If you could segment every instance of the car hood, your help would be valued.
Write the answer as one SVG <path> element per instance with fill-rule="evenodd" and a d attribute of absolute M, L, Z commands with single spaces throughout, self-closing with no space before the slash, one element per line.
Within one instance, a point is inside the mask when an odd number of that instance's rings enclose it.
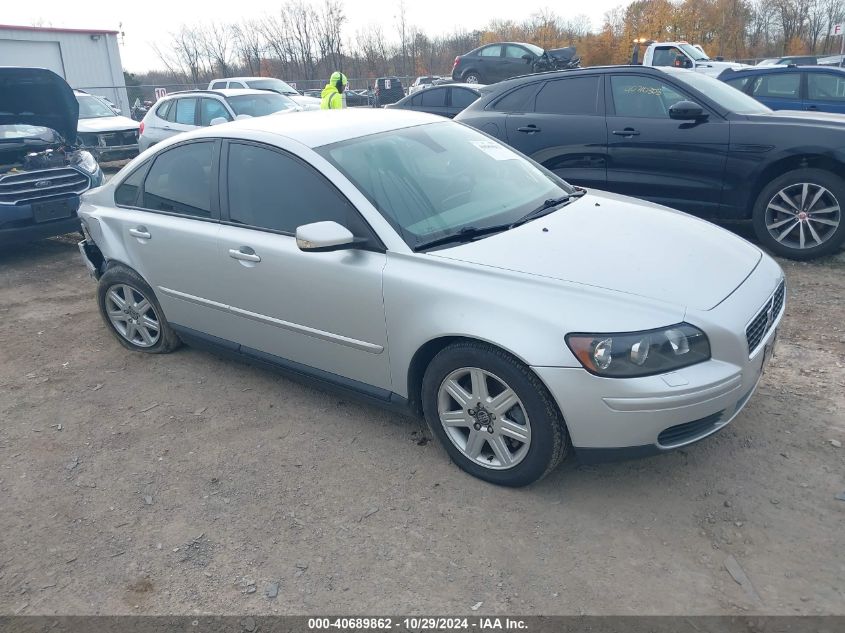
<path fill-rule="evenodd" d="M 57 132 L 69 143 L 75 143 L 78 114 L 78 104 L 72 90 L 65 80 L 52 71 L 42 68 L 0 67 L 0 125 L 26 124 L 51 128 Z"/>
<path fill-rule="evenodd" d="M 749 65 L 733 62 L 729 62 L 710 60 L 704 60 L 706 61 L 696 62 L 696 69 L 703 73 L 708 75 L 717 76 L 727 69 L 738 70 L 749 68 Z"/>
<path fill-rule="evenodd" d="M 428 253 L 435 256 L 571 282 L 639 296 L 698 310 L 711 310 L 733 292 L 752 272 L 762 257 L 761 250 L 741 238 L 712 224 L 666 207 L 604 192 L 591 193 L 546 216 L 513 229 L 474 242 Z"/>
<path fill-rule="evenodd" d="M 773 111 L 764 113 L 747 115 L 750 119 L 755 119 L 768 122 L 791 123 L 803 123 L 820 125 L 845 125 L 845 115 L 841 114 L 812 111 L 775 110 Z"/>
<path fill-rule="evenodd" d="M 77 128 L 79 133 L 93 133 L 102 132 L 119 131 L 139 128 L 140 123 L 124 116 L 116 115 L 118 116 L 101 117 L 95 118 L 79 119 Z"/>

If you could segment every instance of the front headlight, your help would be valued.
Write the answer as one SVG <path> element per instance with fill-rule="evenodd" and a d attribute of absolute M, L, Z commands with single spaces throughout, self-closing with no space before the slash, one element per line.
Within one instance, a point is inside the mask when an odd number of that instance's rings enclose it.
<path fill-rule="evenodd" d="M 622 378 L 645 376 L 667 372 L 708 360 L 710 356 L 709 342 L 704 332 L 686 322 L 666 328 L 632 333 L 602 334 L 588 334 L 576 333 L 567 335 L 566 342 L 573 353 L 587 370 L 594 374 L 605 377 Z"/>
<path fill-rule="evenodd" d="M 73 154 L 70 161 L 72 165 L 81 169 L 90 175 L 96 174 L 99 168 L 97 161 L 90 152 L 83 150 L 79 150 Z"/>

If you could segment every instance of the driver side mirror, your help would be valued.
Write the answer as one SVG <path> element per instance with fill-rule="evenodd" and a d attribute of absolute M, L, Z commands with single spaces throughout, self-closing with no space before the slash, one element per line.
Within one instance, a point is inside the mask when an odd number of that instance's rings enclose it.
<path fill-rule="evenodd" d="M 706 119 L 708 115 L 704 111 L 701 105 L 691 101 L 683 100 L 672 105 L 669 109 L 669 115 L 671 119 L 680 120 L 693 120 Z"/>
<path fill-rule="evenodd" d="M 359 242 L 349 230 L 334 221 L 322 221 L 296 227 L 296 242 L 299 249 L 305 252 L 328 252 L 350 248 Z"/>
<path fill-rule="evenodd" d="M 226 118 L 224 117 L 216 117 L 210 120 L 210 126 L 214 126 L 226 123 L 228 122 Z"/>
<path fill-rule="evenodd" d="M 530 63 L 533 59 L 533 56 L 527 53 L 523 55 L 522 54 L 522 58 L 526 63 Z"/>

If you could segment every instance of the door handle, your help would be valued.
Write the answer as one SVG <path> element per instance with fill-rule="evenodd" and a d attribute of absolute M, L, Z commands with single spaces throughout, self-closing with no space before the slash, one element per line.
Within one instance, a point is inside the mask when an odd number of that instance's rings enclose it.
<path fill-rule="evenodd" d="M 631 137 L 640 135 L 639 131 L 632 128 L 626 128 L 623 130 L 616 130 L 612 131 L 612 134 L 625 137 Z"/>
<path fill-rule="evenodd" d="M 260 256 L 255 253 L 254 250 L 248 247 L 242 247 L 239 249 L 229 249 L 228 252 L 230 257 L 239 260 L 253 262 L 260 262 L 261 260 Z"/>
<path fill-rule="evenodd" d="M 151 239 L 151 235 L 148 231 L 145 226 L 137 226 L 139 227 L 132 228 L 128 231 L 131 236 L 141 239 Z"/>
<path fill-rule="evenodd" d="M 517 131 L 530 134 L 536 133 L 541 131 L 541 129 L 537 127 L 533 124 L 522 127 L 517 127 Z"/>
<path fill-rule="evenodd" d="M 808 110 L 814 111 L 818 110 L 818 107 L 816 105 L 810 105 L 805 108 Z"/>

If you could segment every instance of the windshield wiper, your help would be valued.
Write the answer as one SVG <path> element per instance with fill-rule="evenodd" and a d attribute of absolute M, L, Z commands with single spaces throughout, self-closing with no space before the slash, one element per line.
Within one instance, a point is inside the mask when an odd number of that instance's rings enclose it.
<path fill-rule="evenodd" d="M 577 189 L 571 193 L 561 197 L 548 199 L 544 201 L 542 205 L 531 211 L 512 223 L 509 228 L 512 228 L 548 214 L 565 204 L 584 195 L 586 191 L 582 189 Z"/>
<path fill-rule="evenodd" d="M 418 251 L 423 250 L 437 246 L 453 243 L 469 242 L 481 236 L 504 231 L 511 228 L 511 223 L 494 225 L 485 227 L 465 226 L 456 232 L 442 237 L 418 243 L 414 247 L 414 251 Z"/>
<path fill-rule="evenodd" d="M 587 190 L 577 189 L 570 194 L 556 198 L 548 199 L 541 205 L 515 221 L 482 227 L 466 226 L 452 234 L 419 243 L 414 246 L 415 251 L 423 250 L 437 246 L 453 243 L 459 243 L 472 241 L 477 238 L 511 229 L 549 213 L 561 206 L 585 194 Z"/>

